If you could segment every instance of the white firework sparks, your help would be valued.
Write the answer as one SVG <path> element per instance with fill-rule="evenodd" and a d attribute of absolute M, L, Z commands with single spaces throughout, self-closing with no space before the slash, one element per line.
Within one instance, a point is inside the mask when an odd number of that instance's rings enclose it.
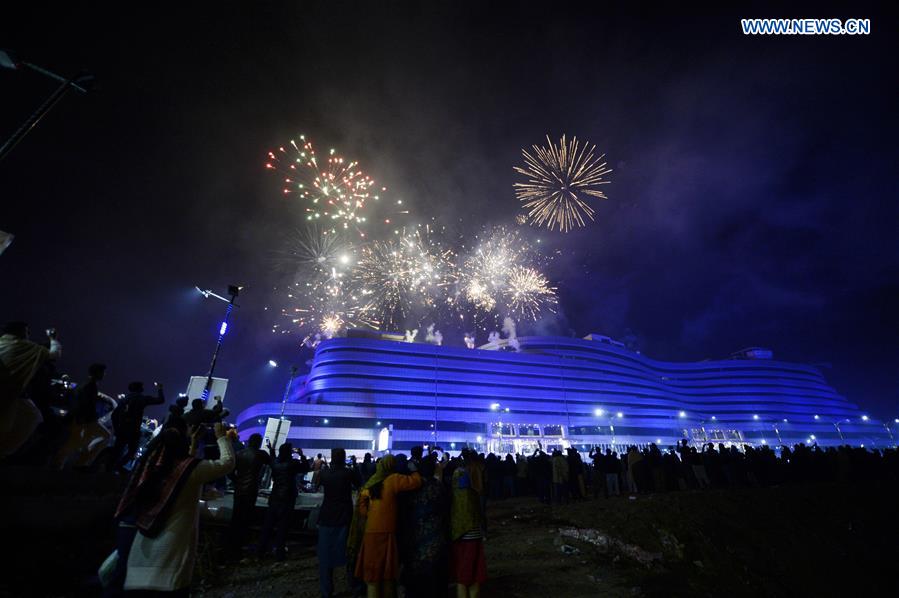
<path fill-rule="evenodd" d="M 419 310 L 435 310 L 442 306 L 448 289 L 456 280 L 453 252 L 430 239 L 426 229 L 424 234 L 419 230 L 388 241 L 375 241 L 363 247 L 353 278 L 359 299 L 358 312 L 385 329 L 401 329 L 410 313 Z"/>
<path fill-rule="evenodd" d="M 594 219 L 595 209 L 587 202 L 587 198 L 608 199 L 600 187 L 610 182 L 605 176 L 612 172 L 607 166 L 604 154 L 595 157 L 595 146 L 588 143 L 581 145 L 575 137 L 567 142 L 564 134 L 557 146 L 546 136 L 547 147 L 532 146 L 533 153 L 522 150 L 525 167 L 514 167 L 515 171 L 525 176 L 527 181 L 515 183 L 516 194 L 526 213 L 527 220 L 538 226 L 545 226 L 552 230 L 557 227 L 562 232 L 585 225 L 585 218 Z"/>
<path fill-rule="evenodd" d="M 510 313 L 518 317 L 525 317 L 535 321 L 543 311 L 549 311 L 554 313 L 557 302 L 556 290 L 542 274 L 533 268 L 520 266 L 514 266 L 509 274 L 505 294 Z"/>

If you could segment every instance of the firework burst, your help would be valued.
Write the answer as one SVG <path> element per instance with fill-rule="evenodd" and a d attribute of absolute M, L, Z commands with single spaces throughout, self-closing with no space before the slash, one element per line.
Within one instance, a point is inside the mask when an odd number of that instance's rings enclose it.
<path fill-rule="evenodd" d="M 357 300 L 352 289 L 341 280 L 335 279 L 323 282 L 314 281 L 300 282 L 290 285 L 285 293 L 287 304 L 281 311 L 281 315 L 288 320 L 290 325 L 275 324 L 272 331 L 286 333 L 296 330 L 312 335 L 317 332 L 329 339 L 345 327 L 375 327 L 363 314 L 359 314 L 355 307 Z"/>
<path fill-rule="evenodd" d="M 464 258 L 460 274 L 461 287 L 465 299 L 479 311 L 488 312 L 495 309 L 507 286 L 507 279 L 514 266 L 524 264 L 528 259 L 530 247 L 519 234 L 504 227 L 496 227 L 488 232 L 482 241 Z"/>
<path fill-rule="evenodd" d="M 554 312 L 557 301 L 556 290 L 539 269 L 551 259 L 536 251 L 518 229 L 497 226 L 484 231 L 477 243 L 463 254 L 459 271 L 458 302 L 473 309 L 472 319 L 475 327 L 486 330 L 498 324 L 500 317 L 513 316 L 517 319 L 536 319 L 547 311 Z"/>
<path fill-rule="evenodd" d="M 426 227 L 387 241 L 375 241 L 362 248 L 360 257 L 354 272 L 354 283 L 359 301 L 357 312 L 384 329 L 399 329 L 405 326 L 407 317 L 414 312 L 433 312 L 441 307 L 448 287 L 455 282 L 456 276 L 454 264 L 455 254 L 430 237 L 430 228 Z"/>
<path fill-rule="evenodd" d="M 278 252 L 275 257 L 275 263 L 279 271 L 310 279 L 320 279 L 339 276 L 353 263 L 355 250 L 353 245 L 341 231 L 333 232 L 328 228 L 315 224 L 310 224 L 296 230 L 289 240 L 286 249 Z"/>
<path fill-rule="evenodd" d="M 534 268 L 515 265 L 511 270 L 508 277 L 505 295 L 510 313 L 518 318 L 528 318 L 535 321 L 542 312 L 547 311 L 554 313 L 558 301 L 555 289 L 543 275 Z"/>
<path fill-rule="evenodd" d="M 268 153 L 266 168 L 278 171 L 283 177 L 285 195 L 296 195 L 303 203 L 308 221 L 325 224 L 333 231 L 354 229 L 364 238 L 363 228 L 368 219 L 364 212 L 367 201 L 379 199 L 379 195 L 373 192 L 375 182 L 360 169 L 356 161 L 347 160 L 331 148 L 325 158 L 317 156 L 312 143 L 301 135 L 299 141 L 291 140 L 287 148 L 281 147 Z"/>
<path fill-rule="evenodd" d="M 546 136 L 547 147 L 532 146 L 532 152 L 521 150 L 525 165 L 513 169 L 527 178 L 526 182 L 514 183 L 517 197 L 523 205 L 528 221 L 537 226 L 545 226 L 551 230 L 557 227 L 562 232 L 585 225 L 585 217 L 594 220 L 595 209 L 586 201 L 588 197 L 607 199 L 600 186 L 611 182 L 604 177 L 613 171 L 607 167 L 604 154 L 595 156 L 595 146 L 588 143 L 580 144 L 576 137 L 567 142 L 564 134 L 557 146 Z"/>
<path fill-rule="evenodd" d="M 345 323 L 339 314 L 328 314 L 322 319 L 320 327 L 321 332 L 325 338 L 332 338 L 339 333 L 341 329 L 345 326 Z"/>
<path fill-rule="evenodd" d="M 334 327 L 371 325 L 363 318 L 359 318 L 354 307 L 356 300 L 351 283 L 351 272 L 356 259 L 356 251 L 345 235 L 315 224 L 299 229 L 289 245 L 289 250 L 280 253 L 277 260 L 280 269 L 291 275 L 293 281 L 284 289 L 285 304 L 280 313 L 290 321 L 291 326 L 275 324 L 274 331 L 286 333 L 296 329 L 311 333 L 319 332 L 326 337 L 334 336 Z"/>

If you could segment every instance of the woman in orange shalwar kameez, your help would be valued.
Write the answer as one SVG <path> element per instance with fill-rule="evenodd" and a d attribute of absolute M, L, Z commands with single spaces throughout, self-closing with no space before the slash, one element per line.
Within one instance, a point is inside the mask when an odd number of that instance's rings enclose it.
<path fill-rule="evenodd" d="M 418 489 L 421 485 L 421 479 L 417 471 L 408 476 L 394 473 L 395 460 L 392 455 L 386 455 L 378 462 L 376 472 L 366 483 L 362 491 L 359 503 L 360 515 L 367 517 L 361 548 L 356 563 L 355 576 L 364 580 L 367 585 L 367 597 L 372 598 L 393 598 L 396 594 L 396 581 L 399 576 L 399 556 L 396 539 L 397 503 L 397 493 Z"/>

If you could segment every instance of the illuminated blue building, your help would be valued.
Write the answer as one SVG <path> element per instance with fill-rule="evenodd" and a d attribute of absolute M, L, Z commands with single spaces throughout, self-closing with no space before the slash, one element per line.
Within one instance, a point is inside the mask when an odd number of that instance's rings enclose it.
<path fill-rule="evenodd" d="M 823 445 L 849 444 L 881 447 L 893 444 L 890 427 L 869 417 L 830 386 L 816 367 L 774 360 L 767 349 L 748 349 L 723 360 L 682 363 L 656 361 L 624 347 L 621 343 L 596 334 L 582 339 L 558 337 L 519 337 L 517 352 L 505 341 L 475 349 L 367 338 L 336 338 L 319 344 L 309 374 L 286 406 L 285 415 L 291 422 L 289 436 L 294 445 L 321 453 L 337 445 L 357 453 L 375 449 L 405 451 L 416 445 L 437 445 L 453 451 L 468 446 L 493 452 L 529 452 L 534 448 L 610 446 L 657 444 L 668 446 L 686 438 L 692 443 L 777 444 L 816 443 Z M 259 403 L 239 414 L 241 432 L 264 431 L 266 419 L 280 415 L 281 403 Z"/>

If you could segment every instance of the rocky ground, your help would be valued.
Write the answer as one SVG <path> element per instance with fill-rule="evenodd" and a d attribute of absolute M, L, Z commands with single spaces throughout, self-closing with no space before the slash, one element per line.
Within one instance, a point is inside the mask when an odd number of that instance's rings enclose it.
<path fill-rule="evenodd" d="M 489 580 L 482 595 L 510 597 L 674 596 L 744 596 L 899 595 L 895 563 L 899 526 L 896 484 L 879 483 L 863 485 L 814 485 L 685 492 L 583 501 L 549 508 L 529 497 L 492 502 L 488 507 L 490 526 L 487 550 Z M 111 510 L 115 504 L 116 480 L 74 478 L 62 485 L 48 477 L 6 471 L 0 480 L 4 484 L 2 534 L 7 546 L 0 586 L 0 596 L 61 596 L 100 595 L 94 572 L 112 546 Z M 317 596 L 317 564 L 312 533 L 302 531 L 291 538 L 288 561 L 279 563 L 246 559 L 236 563 L 224 560 L 219 550 L 222 528 L 207 525 L 203 531 L 193 595 L 209 597 Z M 339 596 L 349 596 L 344 578 L 337 576 Z"/>
<path fill-rule="evenodd" d="M 868 487 L 817 485 L 675 493 L 583 501 L 556 507 L 545 507 L 528 498 L 498 501 L 488 506 L 491 526 L 487 547 L 489 581 L 483 592 L 485 596 L 522 597 L 661 596 L 815 596 L 840 594 L 896 595 L 899 583 L 893 570 L 899 527 L 895 485 L 876 485 Z M 317 563 L 310 540 L 293 544 L 289 560 L 279 563 L 248 560 L 231 567 L 215 568 L 198 580 L 196 594 L 210 597 L 265 596 L 317 596 Z M 350 596 L 341 578 L 337 583 L 341 596 Z"/>

